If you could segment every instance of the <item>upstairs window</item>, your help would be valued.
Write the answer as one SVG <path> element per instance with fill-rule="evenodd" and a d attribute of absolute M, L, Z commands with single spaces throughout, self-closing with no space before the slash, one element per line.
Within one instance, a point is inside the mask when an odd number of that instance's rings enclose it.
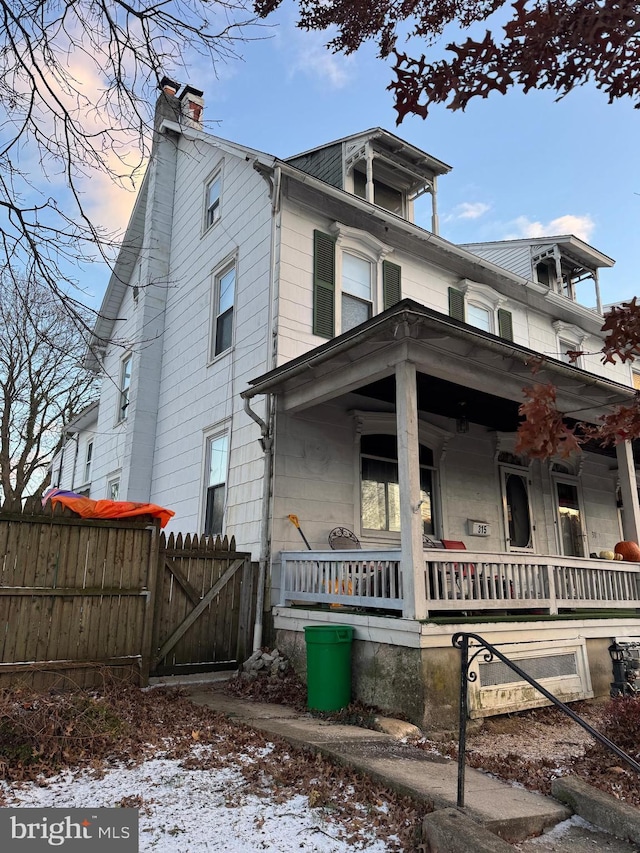
<path fill-rule="evenodd" d="M 373 310 L 372 289 L 372 265 L 369 261 L 344 251 L 342 258 L 342 318 L 341 331 L 343 332 L 356 326 L 370 318 Z"/>
<path fill-rule="evenodd" d="M 552 323 L 557 336 L 557 342 L 558 350 L 555 356 L 559 360 L 567 364 L 578 367 L 584 367 L 582 355 L 572 359 L 569 353 L 583 351 L 588 337 L 584 331 L 577 326 L 559 320 Z"/>
<path fill-rule="evenodd" d="M 214 276 L 214 315 L 213 319 L 211 357 L 214 358 L 231 348 L 233 340 L 233 323 L 236 277 L 236 259 Z"/>
<path fill-rule="evenodd" d="M 505 301 L 502 296 L 488 287 L 473 282 L 463 281 L 459 288 L 451 286 L 448 290 L 448 298 L 449 316 L 487 332 L 509 340 L 513 340 L 513 318 L 511 312 L 502 307 Z"/>
<path fill-rule="evenodd" d="M 319 231 L 314 231 L 313 280 L 313 333 L 325 338 L 332 338 L 364 322 L 377 313 L 392 306 L 401 300 L 401 266 L 381 258 L 391 250 L 375 238 L 363 232 L 336 223 L 334 227 L 337 236 Z"/>
<path fill-rule="evenodd" d="M 221 173 L 218 173 L 212 180 L 207 183 L 206 190 L 205 230 L 209 228 L 220 218 L 221 177 Z"/>
<path fill-rule="evenodd" d="M 132 355 L 129 354 L 123 358 L 121 365 L 119 402 L 118 417 L 118 423 L 127 419 L 130 400 L 130 392 L 132 365 Z"/>

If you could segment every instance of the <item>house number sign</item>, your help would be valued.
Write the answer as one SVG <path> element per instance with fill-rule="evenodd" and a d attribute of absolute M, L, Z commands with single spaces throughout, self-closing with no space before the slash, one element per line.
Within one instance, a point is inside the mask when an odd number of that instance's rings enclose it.
<path fill-rule="evenodd" d="M 469 520 L 470 535 L 477 536 L 491 536 L 491 525 L 488 523 L 479 521 Z"/>

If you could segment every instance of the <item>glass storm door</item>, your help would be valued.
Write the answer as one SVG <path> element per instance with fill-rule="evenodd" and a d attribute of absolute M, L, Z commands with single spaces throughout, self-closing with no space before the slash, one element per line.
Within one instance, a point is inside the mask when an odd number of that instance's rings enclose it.
<path fill-rule="evenodd" d="M 558 521 L 558 534 L 560 553 L 566 556 L 572 556 L 581 557 L 585 556 L 585 550 L 583 524 L 583 517 L 577 484 L 561 480 L 556 480 L 557 515 Z"/>
<path fill-rule="evenodd" d="M 503 507 L 507 550 L 533 550 L 533 527 L 530 500 L 528 472 L 522 469 L 502 467 L 501 471 Z"/>

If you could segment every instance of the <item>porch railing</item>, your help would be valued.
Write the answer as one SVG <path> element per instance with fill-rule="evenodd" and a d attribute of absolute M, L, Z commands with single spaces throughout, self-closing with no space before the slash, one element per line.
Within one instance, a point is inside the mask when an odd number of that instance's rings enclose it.
<path fill-rule="evenodd" d="M 640 609 L 640 564 L 567 557 L 429 549 L 424 552 L 423 586 L 417 585 L 416 596 L 424 596 L 428 612 L 503 610 L 513 611 L 533 609 L 556 615 L 561 609 Z M 401 566 L 401 551 L 389 550 L 283 552 L 280 604 L 317 603 L 402 611 L 404 606 Z"/>
<path fill-rule="evenodd" d="M 430 550 L 425 552 L 425 592 L 429 610 L 541 609 L 555 615 L 561 609 L 624 609 L 640 607 L 640 564 L 627 563 L 560 556 L 548 556 L 460 551 L 442 551 Z"/>
<path fill-rule="evenodd" d="M 304 603 L 321 603 L 403 611 L 402 581 L 400 567 L 401 552 L 397 550 L 337 550 L 333 551 L 282 552 L 281 604 Z"/>

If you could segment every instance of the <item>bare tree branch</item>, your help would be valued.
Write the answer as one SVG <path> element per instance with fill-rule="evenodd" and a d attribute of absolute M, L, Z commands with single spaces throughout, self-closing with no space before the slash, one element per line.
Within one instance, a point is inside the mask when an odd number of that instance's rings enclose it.
<path fill-rule="evenodd" d="M 86 344 L 82 330 L 47 286 L 32 279 L 16 283 L 8 276 L 0 279 L 0 489 L 5 498 L 20 499 L 28 494 L 41 494 L 47 483 L 46 472 L 51 460 L 64 441 L 63 427 L 95 398 L 97 390 L 95 377 L 81 366 Z"/>
<path fill-rule="evenodd" d="M 0 46 L 0 275 L 15 282 L 36 279 L 64 303 L 67 311 L 83 323 L 87 321 L 78 284 L 79 268 L 86 263 L 112 259 L 117 245 L 116 235 L 98 227 L 91 217 L 81 182 L 97 171 L 129 189 L 149 154 L 151 113 L 159 81 L 166 73 L 177 77 L 196 52 L 216 64 L 238 57 L 237 46 L 248 39 L 247 28 L 256 22 L 243 0 L 167 0 L 163 2 L 99 0 L 0 0 L 0 26 L 3 37 Z"/>

